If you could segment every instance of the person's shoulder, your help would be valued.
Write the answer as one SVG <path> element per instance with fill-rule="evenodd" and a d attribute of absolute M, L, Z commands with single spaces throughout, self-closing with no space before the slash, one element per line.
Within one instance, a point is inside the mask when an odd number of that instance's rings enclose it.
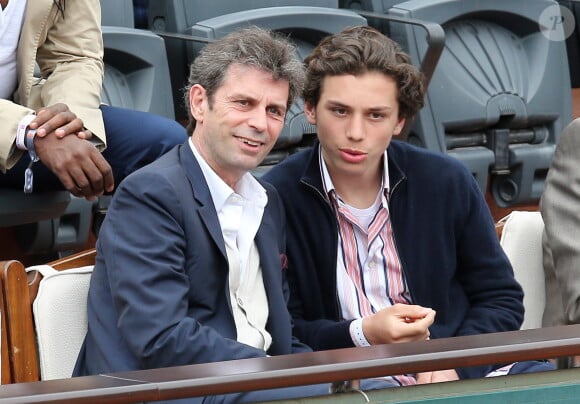
<path fill-rule="evenodd" d="M 184 176 L 182 167 L 178 159 L 179 149 L 180 148 L 176 147 L 154 161 L 136 170 L 127 176 L 119 185 L 119 189 L 128 187 L 131 188 L 137 187 L 144 190 L 150 188 L 155 189 L 161 182 L 165 182 L 169 183 L 177 181 Z"/>
<path fill-rule="evenodd" d="M 444 152 L 434 151 L 405 142 L 401 141 L 392 141 L 389 146 L 388 153 L 396 162 L 402 166 L 403 170 L 418 170 L 433 174 L 438 174 L 449 173 L 457 175 L 470 175 L 469 171 L 465 165 L 459 160 Z"/>
<path fill-rule="evenodd" d="M 272 194 L 276 197 L 278 197 L 276 189 L 273 185 L 264 179 L 264 176 L 260 177 L 255 177 L 256 179 L 259 183 L 266 191 L 266 192 L 270 198 L 270 194 Z"/>
<path fill-rule="evenodd" d="M 289 156 L 266 172 L 262 178 L 266 181 L 277 187 L 283 183 L 295 181 L 303 175 L 312 153 L 312 148 L 311 147 L 293 154 Z"/>
<path fill-rule="evenodd" d="M 398 156 L 404 156 L 408 159 L 414 161 L 422 162 L 424 161 L 429 163 L 448 164 L 454 165 L 458 163 L 461 164 L 459 160 L 450 156 L 446 153 L 427 149 L 407 142 L 393 140 L 389 146 L 389 151 L 393 151 Z"/>

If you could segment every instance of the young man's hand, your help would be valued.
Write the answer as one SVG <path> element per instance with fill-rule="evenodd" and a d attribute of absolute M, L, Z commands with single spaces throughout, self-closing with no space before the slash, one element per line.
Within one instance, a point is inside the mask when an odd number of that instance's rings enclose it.
<path fill-rule="evenodd" d="M 447 370 L 436 371 L 428 372 L 418 373 L 416 378 L 417 384 L 421 384 L 436 383 L 450 381 L 459 380 L 459 377 L 457 373 L 454 369 L 449 369 Z"/>
<path fill-rule="evenodd" d="M 363 332 L 367 340 L 371 345 L 380 344 L 406 342 L 426 340 L 430 335 L 428 327 L 434 322 L 435 316 L 435 311 L 431 309 L 416 305 L 395 304 L 363 319 L 362 324 Z"/>

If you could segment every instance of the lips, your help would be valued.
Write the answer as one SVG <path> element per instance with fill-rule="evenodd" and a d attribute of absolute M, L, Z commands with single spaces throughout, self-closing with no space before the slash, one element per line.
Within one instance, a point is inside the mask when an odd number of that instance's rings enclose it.
<path fill-rule="evenodd" d="M 367 153 L 358 150 L 346 148 L 341 148 L 340 151 L 341 156 L 343 160 L 349 163 L 360 163 L 364 161 L 367 157 Z"/>
<path fill-rule="evenodd" d="M 264 144 L 264 143 L 259 141 L 253 140 L 247 138 L 235 136 L 235 137 L 243 143 L 253 147 L 258 147 Z"/>
<path fill-rule="evenodd" d="M 357 150 L 346 148 L 341 148 L 340 151 L 344 153 L 350 154 L 355 156 L 359 155 L 363 155 L 367 154 L 367 153 Z"/>

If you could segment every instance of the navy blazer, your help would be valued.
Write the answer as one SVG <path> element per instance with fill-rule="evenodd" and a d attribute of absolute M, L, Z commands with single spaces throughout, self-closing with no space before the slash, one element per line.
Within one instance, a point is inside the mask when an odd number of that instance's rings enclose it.
<path fill-rule="evenodd" d="M 210 193 L 200 167 L 187 143 L 175 148 L 153 163 L 135 172 L 124 180 L 115 194 L 99 234 L 96 265 L 92 276 L 88 299 L 88 331 L 74 371 L 74 376 L 191 364 L 310 351 L 292 336 L 292 321 L 287 308 L 288 291 L 281 262 L 285 250 L 283 206 L 276 191 L 269 184 L 263 184 L 267 191 L 268 201 L 255 241 L 259 252 L 264 284 L 269 305 L 269 315 L 266 327 L 272 336 L 272 345 L 267 352 L 236 341 L 236 330 L 229 299 L 227 256 L 220 226 Z"/>

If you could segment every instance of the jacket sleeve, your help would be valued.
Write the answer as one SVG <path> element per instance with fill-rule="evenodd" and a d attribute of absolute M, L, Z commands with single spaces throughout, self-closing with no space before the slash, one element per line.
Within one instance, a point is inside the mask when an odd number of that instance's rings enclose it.
<path fill-rule="evenodd" d="M 349 328 L 352 320 L 339 320 L 332 318 L 328 311 L 328 307 L 332 306 L 332 302 L 325 301 L 321 296 L 322 292 L 321 288 L 316 286 L 318 280 L 314 277 L 310 277 L 302 271 L 299 275 L 299 271 L 289 258 L 289 267 L 287 271 L 291 291 L 288 306 L 294 322 L 294 334 L 302 341 L 315 351 L 347 348 L 355 346 L 351 336 Z M 306 295 L 309 303 L 305 304 L 302 297 Z M 303 253 L 301 257 L 306 258 Z M 312 301 L 317 302 L 312 305 Z"/>
<path fill-rule="evenodd" d="M 106 143 L 102 115 L 99 109 L 104 70 L 103 57 L 104 52 L 102 34 L 100 26 L 101 13 L 99 0 L 73 1 L 67 2 L 63 17 L 59 11 L 54 20 L 49 20 L 46 24 L 52 24 L 47 31 L 46 41 L 42 41 L 37 53 L 37 60 L 42 77 L 46 79 L 43 85 L 33 85 L 31 96 L 31 103 L 34 109 L 38 106 L 49 106 L 60 102 L 68 105 L 71 111 L 77 115 L 83 122 L 85 127 L 91 131 L 100 141 L 102 147 Z"/>
<path fill-rule="evenodd" d="M 499 242 L 492 217 L 485 201 L 474 179 L 468 174 L 471 188 L 466 215 L 463 222 L 457 225 L 461 230 L 457 232 L 457 276 L 469 304 L 461 323 L 453 336 L 474 335 L 493 332 L 511 331 L 519 329 L 523 320 L 524 310 L 522 289 L 514 276 L 512 267 Z M 491 366 L 480 366 L 482 367 L 458 369 L 461 378 L 481 377 L 493 370 Z M 450 310 L 460 310 L 451 304 Z"/>
<path fill-rule="evenodd" d="M 523 291 L 514 276 L 512 267 L 499 242 L 493 221 L 486 203 L 473 179 L 472 184 L 473 189 L 470 204 L 471 208 L 462 227 L 462 231 L 457 234 L 457 255 L 458 277 L 464 289 L 470 303 L 470 308 L 455 335 L 470 335 L 491 332 L 510 331 L 519 329 L 523 320 L 524 309 L 523 304 Z"/>
<path fill-rule="evenodd" d="M 111 292 L 118 317 L 118 326 L 131 351 L 145 368 L 153 368 L 264 356 L 265 352 L 223 336 L 218 330 L 203 324 L 193 317 L 190 310 L 190 298 L 195 298 L 202 310 L 205 303 L 209 310 L 213 303 L 211 296 L 190 296 L 191 291 L 190 278 L 186 270 L 186 252 L 188 248 L 203 248 L 201 242 L 184 231 L 183 199 L 178 196 L 183 190 L 156 173 L 139 171 L 125 179 L 116 192 L 114 200 L 107 213 L 106 221 L 99 235 L 102 253 L 107 267 Z M 219 269 L 205 267 L 205 261 L 200 259 L 190 271 L 199 271 L 199 276 Z"/>
<path fill-rule="evenodd" d="M 335 321 L 327 319 L 307 320 L 303 318 L 300 314 L 293 312 L 293 316 L 295 325 L 296 333 L 300 338 L 311 346 L 314 351 L 347 348 L 355 346 L 350 335 L 349 327 L 352 320 Z"/>
<path fill-rule="evenodd" d="M 580 231 L 580 120 L 576 119 L 565 129 L 558 143 L 546 181 L 545 188 L 540 204 L 542 216 L 545 224 L 544 245 L 544 257 L 552 256 L 545 266 L 546 272 L 555 275 L 555 287 L 558 291 L 557 296 L 547 296 L 547 305 L 551 302 L 559 306 L 557 312 L 561 312 L 563 302 L 564 318 L 565 323 L 580 323 L 580 246 L 578 242 Z M 547 275 L 547 282 L 551 279 Z"/>
<path fill-rule="evenodd" d="M 32 109 L 19 105 L 9 100 L 0 99 L 0 122 L 3 122 L 0 126 L 0 171 L 4 173 L 9 169 L 13 167 L 22 155 L 23 151 L 16 148 L 15 141 L 19 121 L 27 115 L 33 113 Z"/>
<path fill-rule="evenodd" d="M 102 115 L 99 108 L 103 74 L 103 44 L 100 26 L 100 4 L 97 0 L 67 2 L 63 17 L 54 5 L 47 21 L 35 21 L 27 13 L 24 24 L 44 23 L 49 25 L 45 38 L 40 38 L 36 59 L 43 79 L 34 80 L 27 105 L 0 99 L 0 170 L 4 172 L 12 167 L 22 155 L 22 151 L 15 148 L 15 140 L 18 123 L 25 116 L 42 107 L 64 102 L 83 122 L 86 128 L 94 134 L 97 147 L 103 151 L 106 142 Z M 23 60 L 18 63 L 34 63 L 34 60 Z"/>
<path fill-rule="evenodd" d="M 299 329 L 302 328 L 302 323 L 300 320 L 296 321 L 289 313 L 292 323 L 292 345 L 291 352 L 294 353 L 311 352 L 312 348 L 308 345 L 300 340 L 297 335 L 299 334 Z M 290 294 L 288 284 L 285 276 L 283 288 L 286 302 L 288 303 Z"/>

